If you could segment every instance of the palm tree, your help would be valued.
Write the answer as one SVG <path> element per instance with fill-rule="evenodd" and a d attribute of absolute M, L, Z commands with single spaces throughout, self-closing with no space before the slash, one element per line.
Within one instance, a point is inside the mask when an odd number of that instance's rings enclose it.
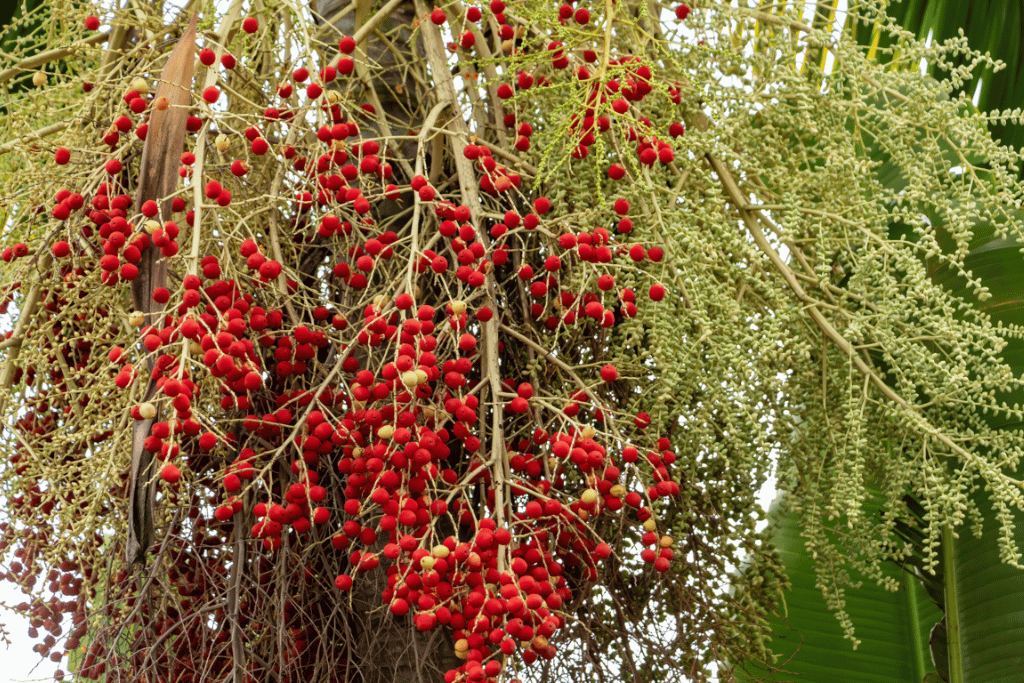
<path fill-rule="evenodd" d="M 74 45 L 25 57 L 4 76 L 58 60 L 65 70 L 11 99 L 2 180 L 8 208 L 3 275 L 18 321 L 1 348 L 0 414 L 8 423 L 0 474 L 13 523 L 0 529 L 15 558 L 5 576 L 33 592 L 20 608 L 46 632 L 37 650 L 60 661 L 63 634 L 81 675 L 178 680 L 570 680 L 695 681 L 803 671 L 824 680 L 812 667 L 889 644 L 884 680 L 997 680 L 1014 672 L 969 596 L 996 586 L 966 560 L 998 573 L 1012 557 L 1012 513 L 1020 501 L 1009 468 L 1021 454 L 1017 330 L 994 330 L 992 319 L 1011 320 L 1012 284 L 1000 278 L 1024 232 L 1015 155 L 993 145 L 987 129 L 943 82 L 914 76 L 920 56 L 971 61 L 978 55 L 888 39 L 895 27 L 872 5 L 850 8 L 860 21 L 833 38 L 831 5 L 807 23 L 787 2 L 755 7 L 618 0 L 603 5 L 524 3 L 318 2 L 305 9 L 270 0 L 191 23 L 130 3 L 109 34 L 86 37 L 79 16 L 50 15 L 45 35 Z M 779 518 L 774 548 L 756 528 L 755 494 L 779 445 L 790 514 Z M 847 588 L 849 570 L 906 592 L 896 606 Z M 803 616 L 837 627 L 842 649 L 817 643 Z M 851 681 L 879 673 L 879 656 L 847 659 Z M 1001 523 L 973 542 L 961 515 Z M 792 659 L 782 640 L 801 643 Z"/>

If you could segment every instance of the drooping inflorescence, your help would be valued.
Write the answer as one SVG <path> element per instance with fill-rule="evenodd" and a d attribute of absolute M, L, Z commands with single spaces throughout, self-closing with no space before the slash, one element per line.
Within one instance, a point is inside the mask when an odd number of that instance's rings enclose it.
<path fill-rule="evenodd" d="M 3 279 L 10 317 L 0 391 L 6 428 L 0 479 L 10 504 L 0 543 L 14 553 L 4 575 L 30 593 L 20 610 L 47 632 L 38 650 L 87 678 L 193 680 L 412 680 L 415 667 L 433 680 L 506 680 L 542 669 L 565 681 L 595 672 L 704 680 L 745 657 L 764 658 L 763 615 L 777 604 L 782 569 L 757 529 L 756 492 L 778 458 L 781 482 L 813 510 L 850 515 L 864 561 L 878 563 L 893 529 L 855 516 L 869 479 L 888 478 L 891 496 L 942 490 L 932 523 L 957 517 L 963 492 L 940 478 L 934 452 L 958 458 L 1009 500 L 1016 495 L 984 451 L 950 448 L 970 428 L 1014 462 L 1020 447 L 1013 434 L 989 432 L 973 413 L 943 414 L 927 401 L 976 404 L 1015 380 L 996 359 L 1004 334 L 927 279 L 922 250 L 962 265 L 964 253 L 940 245 L 903 202 L 941 202 L 947 174 L 908 163 L 941 122 L 997 163 L 1013 163 L 950 105 L 934 103 L 937 85 L 904 85 L 904 110 L 871 99 L 906 78 L 868 63 L 859 45 L 830 44 L 844 60 L 827 85 L 792 71 L 809 27 L 781 30 L 775 16 L 724 8 L 613 2 L 591 5 L 494 1 L 483 7 L 394 3 L 349 11 L 331 2 L 301 7 L 273 2 L 201 13 L 197 39 L 176 19 L 95 8 L 41 17 L 81 55 L 9 101 L 2 176 L 7 205 Z M 184 104 L 167 95 L 167 56 L 176 44 L 195 57 Z M 880 139 L 908 178 L 904 189 L 882 186 L 867 148 Z M 936 450 L 920 462 L 876 449 L 900 442 Z M 173 191 L 148 197 L 141 178 L 168 170 Z M 176 148 L 158 158 L 142 153 L 157 134 Z M 824 555 L 830 542 L 810 521 L 807 535 Z M 853 111 L 870 141 L 856 140 L 845 126 Z M 898 221 L 914 226 L 916 242 L 889 233 Z M 996 176 L 1010 197 L 1017 181 Z"/>

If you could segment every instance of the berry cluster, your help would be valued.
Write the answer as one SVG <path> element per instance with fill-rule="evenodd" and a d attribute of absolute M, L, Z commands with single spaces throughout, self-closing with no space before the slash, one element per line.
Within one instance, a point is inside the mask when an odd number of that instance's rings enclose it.
<path fill-rule="evenodd" d="M 508 149 L 475 135 L 432 149 L 434 171 L 417 162 L 401 155 L 381 125 L 392 116 L 342 90 L 358 56 L 353 36 L 340 38 L 334 64 L 291 67 L 259 94 L 259 110 L 248 111 L 234 72 L 250 67 L 251 35 L 268 30 L 250 16 L 242 21 L 237 58 L 213 45 L 197 51 L 208 85 L 198 85 L 185 124 L 185 151 L 170 161 L 186 189 L 169 197 L 137 197 L 138 150 L 169 103 L 136 77 L 89 152 L 57 147 L 55 174 L 73 169 L 49 205 L 50 242 L 5 248 L 3 261 L 28 258 L 45 275 L 34 284 L 52 322 L 31 317 L 25 335 L 41 346 L 15 378 L 32 397 L 18 426 L 25 445 L 10 460 L 20 466 L 15 512 L 48 529 L 19 539 L 24 560 L 6 578 L 25 583 L 42 566 L 38 546 L 57 531 L 30 509 L 71 511 L 90 501 L 80 488 L 59 492 L 29 445 L 67 440 L 62 467 L 85 472 L 98 453 L 121 464 L 129 424 L 149 426 L 139 448 L 154 459 L 161 541 L 149 550 L 164 571 L 152 589 L 176 596 L 172 602 L 142 602 L 129 566 L 119 569 L 101 614 L 139 629 L 137 649 L 118 655 L 116 632 L 97 632 L 81 667 L 86 678 L 162 667 L 171 680 L 190 680 L 206 661 L 217 676 L 236 666 L 224 645 L 241 625 L 250 650 L 267 654 L 285 643 L 290 681 L 324 664 L 309 636 L 339 626 L 335 605 L 358 593 L 364 577 L 394 618 L 407 617 L 419 632 L 444 629 L 461 661 L 445 680 L 490 681 L 557 652 L 552 642 L 572 617 L 568 609 L 602 573 L 633 562 L 658 574 L 673 567 L 672 521 L 658 521 L 658 504 L 679 496 L 672 445 L 634 396 L 645 371 L 636 354 L 616 347 L 620 324 L 640 329 L 644 311 L 667 296 L 654 276 L 666 256 L 629 197 L 637 172 L 673 164 L 682 123 L 672 122 L 663 138 L 643 112 L 652 99 L 680 103 L 678 83 L 661 83 L 639 57 L 601 58 L 594 49 L 550 41 L 528 71 L 513 63 L 492 85 L 499 101 L 516 107 L 495 117 Z M 634 157 L 593 163 L 590 180 L 612 196 L 594 206 L 532 185 L 538 170 L 519 156 L 537 153 L 543 115 L 526 123 L 525 94 L 564 86 L 583 87 L 583 108 L 567 122 L 568 157 L 581 162 L 619 131 L 635 149 Z M 81 540 L 81 562 L 66 561 L 47 574 L 53 592 L 75 600 L 26 603 L 21 609 L 47 625 L 46 653 L 54 652 L 61 612 L 75 614 L 67 651 L 77 647 L 96 591 L 96 540 Z M 481 10 L 470 7 L 460 19 L 454 59 L 481 46 Z M 125 500 L 127 471 L 88 512 L 101 519 Z M 591 10 L 564 5 L 556 11 L 559 26 L 590 27 Z M 519 39 L 502 1 L 489 4 L 503 42 Z M 286 639 L 276 633 L 274 590 L 285 591 Z M 230 591 L 233 598 L 207 611 L 218 627 L 208 634 L 203 600 Z M 270 655 L 246 662 L 246 679 L 263 680 L 263 661 L 280 661 Z M 428 13 L 436 28 L 453 21 L 444 8 Z M 142 286 L 145 311 L 123 303 Z M 159 638 L 173 631 L 178 637 L 174 658 Z M 154 263 L 168 270 L 166 281 L 151 287 Z M 335 674 L 344 674 L 346 658 L 334 658 Z M 213 110 L 227 94 L 228 114 Z"/>

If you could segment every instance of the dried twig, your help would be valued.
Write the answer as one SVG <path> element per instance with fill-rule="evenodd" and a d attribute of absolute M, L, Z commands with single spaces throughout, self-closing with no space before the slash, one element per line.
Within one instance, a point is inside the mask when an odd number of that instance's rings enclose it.
<path fill-rule="evenodd" d="M 168 59 L 157 90 L 140 168 L 136 204 L 141 207 L 145 201 L 161 201 L 160 215 L 169 216 L 171 212 L 171 196 L 177 183 L 178 158 L 184 143 L 187 114 L 191 88 L 198 13 L 194 13 L 188 27 Z M 156 417 L 134 423 L 129 488 L 129 511 L 130 521 L 125 555 L 130 564 L 143 561 L 147 550 L 154 538 L 155 479 L 152 471 L 153 455 L 143 448 Z M 167 264 L 155 246 L 150 245 L 142 253 L 138 276 L 132 283 L 133 302 L 137 310 L 145 314 L 145 325 L 154 325 L 164 308 L 153 299 L 154 289 L 165 286 L 167 281 Z M 157 387 L 151 377 L 144 400 L 149 401 L 156 395 Z M 151 370 L 155 361 L 150 357 Z"/>

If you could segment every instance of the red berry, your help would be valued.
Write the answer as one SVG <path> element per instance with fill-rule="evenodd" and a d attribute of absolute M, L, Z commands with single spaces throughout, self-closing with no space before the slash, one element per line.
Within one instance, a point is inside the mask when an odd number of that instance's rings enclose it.
<path fill-rule="evenodd" d="M 356 44 L 353 37 L 348 36 L 344 36 L 339 42 L 339 51 L 344 54 L 351 54 L 355 50 Z"/>
<path fill-rule="evenodd" d="M 685 4 L 680 4 L 675 10 L 676 17 L 681 21 L 685 20 L 689 14 L 690 10 L 689 6 Z"/>
<path fill-rule="evenodd" d="M 665 289 L 663 285 L 659 284 L 651 285 L 649 292 L 650 299 L 657 302 L 662 300 L 665 295 Z"/>
<path fill-rule="evenodd" d="M 52 252 L 54 257 L 61 258 L 67 256 L 70 252 L 70 246 L 68 242 L 62 240 L 55 243 L 52 248 Z"/>
<path fill-rule="evenodd" d="M 216 59 L 215 53 L 212 49 L 208 48 L 204 48 L 200 51 L 199 56 L 200 62 L 205 66 L 211 66 L 215 63 Z"/>
<path fill-rule="evenodd" d="M 214 86 L 210 86 L 203 90 L 202 96 L 205 101 L 211 104 L 215 103 L 219 99 L 220 91 Z"/>
<path fill-rule="evenodd" d="M 575 21 L 579 24 L 584 25 L 588 23 L 590 19 L 590 13 L 588 9 L 584 8 L 580 8 L 575 11 L 574 17 Z"/>
<path fill-rule="evenodd" d="M 258 372 L 248 372 L 243 379 L 243 383 L 247 391 L 256 391 L 262 387 L 263 383 L 262 378 Z"/>
<path fill-rule="evenodd" d="M 438 8 L 434 9 L 430 16 L 431 20 L 435 25 L 439 25 L 444 24 L 447 20 L 447 15 L 442 9 Z"/>
<path fill-rule="evenodd" d="M 479 21 L 482 15 L 480 9 L 476 7 L 469 7 L 466 12 L 466 16 L 467 20 L 471 22 L 475 22 Z"/>
<path fill-rule="evenodd" d="M 609 178 L 613 180 L 619 180 L 625 177 L 626 171 L 624 167 L 616 163 L 611 165 L 609 169 L 608 174 Z"/>
<path fill-rule="evenodd" d="M 415 615 L 414 622 L 418 630 L 423 631 L 428 631 L 435 627 L 438 621 L 436 613 L 430 612 L 420 612 Z"/>
<path fill-rule="evenodd" d="M 247 17 L 242 23 L 242 28 L 246 33 L 251 34 L 255 33 L 258 29 L 259 25 L 257 19 L 253 17 Z"/>
<path fill-rule="evenodd" d="M 221 57 L 221 63 L 223 67 L 229 70 L 235 68 L 236 60 L 234 56 L 228 53 L 224 53 Z"/>
<path fill-rule="evenodd" d="M 541 197 L 536 199 L 534 203 L 534 207 L 537 214 L 543 214 L 550 210 L 551 206 L 551 203 L 549 199 L 545 197 Z"/>
<path fill-rule="evenodd" d="M 61 147 L 56 150 L 55 155 L 55 162 L 59 165 L 64 165 L 68 163 L 70 159 L 70 152 L 68 149 Z"/>
<path fill-rule="evenodd" d="M 181 477 L 181 473 L 178 467 L 172 463 L 165 463 L 160 471 L 160 476 L 166 483 L 173 484 L 178 482 Z"/>
<path fill-rule="evenodd" d="M 603 381 L 608 382 L 614 382 L 617 378 L 617 369 L 612 365 L 609 364 L 602 367 L 600 374 Z"/>
<path fill-rule="evenodd" d="M 100 20 L 95 16 L 87 16 L 84 21 L 85 28 L 91 31 L 95 31 L 99 29 L 100 25 Z"/>

